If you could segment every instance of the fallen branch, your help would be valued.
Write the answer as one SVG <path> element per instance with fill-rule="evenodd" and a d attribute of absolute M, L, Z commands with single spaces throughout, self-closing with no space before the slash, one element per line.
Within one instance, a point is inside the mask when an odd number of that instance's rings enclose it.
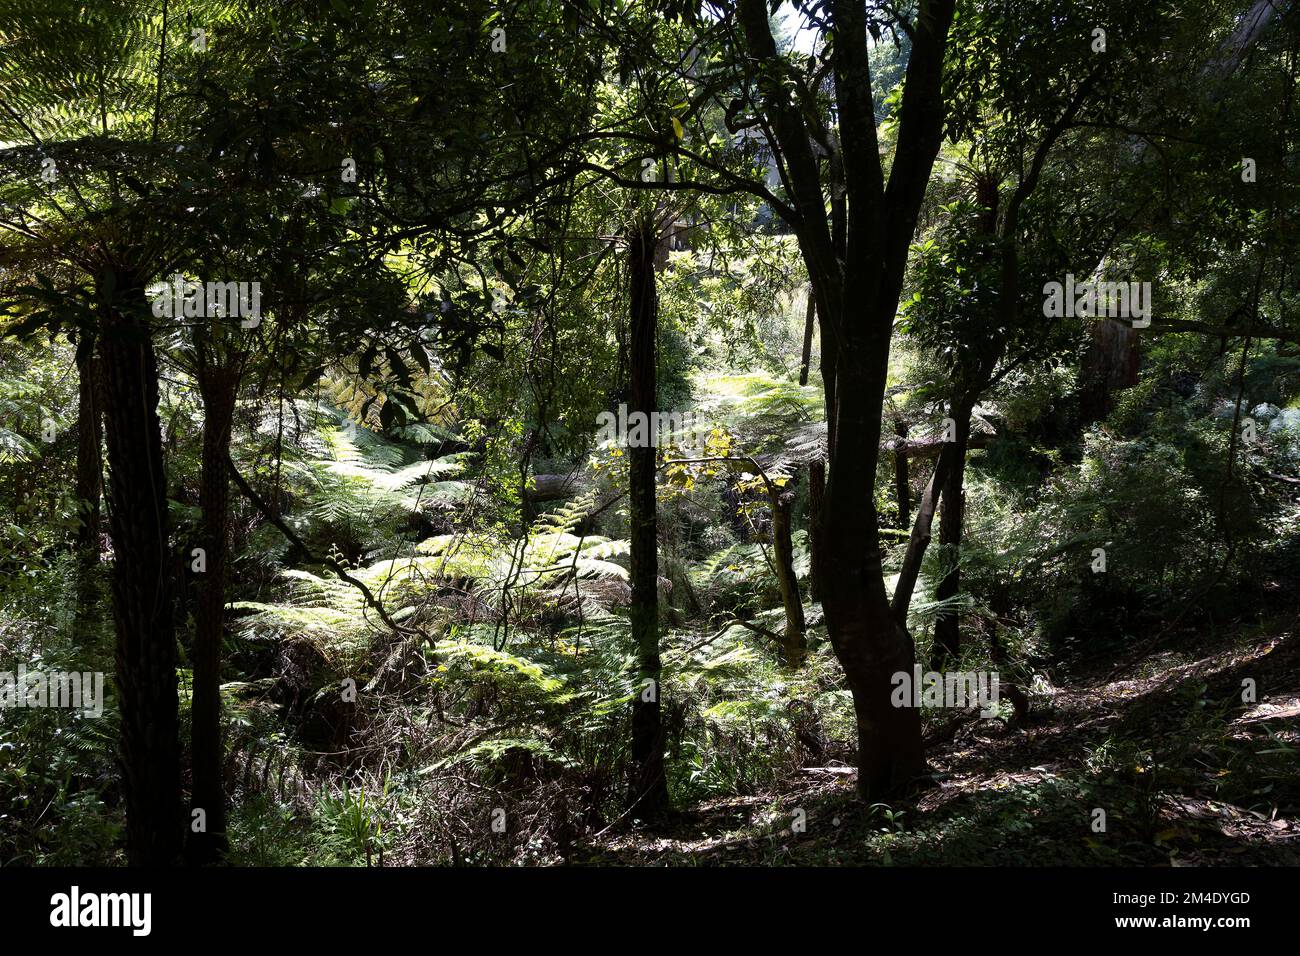
<path fill-rule="evenodd" d="M 946 444 L 941 435 L 937 435 L 918 439 L 894 438 L 883 441 L 880 446 L 882 451 L 902 455 L 909 458 L 937 458 Z M 992 435 L 985 432 L 972 433 L 967 442 L 967 449 L 982 449 L 987 447 Z"/>

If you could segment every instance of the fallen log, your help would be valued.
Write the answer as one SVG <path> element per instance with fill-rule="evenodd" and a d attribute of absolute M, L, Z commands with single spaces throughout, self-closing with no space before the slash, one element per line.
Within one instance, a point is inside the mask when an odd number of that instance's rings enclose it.
<path fill-rule="evenodd" d="M 941 434 L 919 439 L 893 438 L 881 442 L 881 450 L 895 454 L 900 453 L 910 458 L 937 458 L 944 444 Z M 984 432 L 976 432 L 971 434 L 967 444 L 968 449 L 981 449 L 986 448 L 992 435 Z"/>
<path fill-rule="evenodd" d="M 575 473 L 567 474 L 536 474 L 531 477 L 527 490 L 527 497 L 530 502 L 547 502 L 561 499 L 577 492 L 577 477 Z"/>

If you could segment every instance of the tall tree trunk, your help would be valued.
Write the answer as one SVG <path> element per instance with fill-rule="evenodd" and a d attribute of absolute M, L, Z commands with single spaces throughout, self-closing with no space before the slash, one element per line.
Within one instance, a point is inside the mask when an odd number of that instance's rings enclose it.
<path fill-rule="evenodd" d="M 79 377 L 77 466 L 74 493 L 78 502 L 79 524 L 76 540 L 77 568 L 77 589 L 74 630 L 78 640 L 88 639 L 94 624 L 94 607 L 96 598 L 95 573 L 99 561 L 100 501 L 102 490 L 102 433 L 99 362 L 95 348 L 96 342 L 94 330 L 82 331 L 76 350 L 76 363 Z"/>
<path fill-rule="evenodd" d="M 179 859 L 183 831 L 178 738 L 178 705 L 172 583 L 169 569 L 171 552 L 159 416 L 157 364 L 146 314 L 143 286 L 118 278 L 118 299 L 105 305 L 99 346 L 104 384 L 104 417 L 109 469 L 108 495 L 110 527 L 114 552 L 112 587 L 117 640 L 116 673 L 121 715 L 121 756 L 127 820 L 127 854 L 132 865 L 171 865 Z"/>
<path fill-rule="evenodd" d="M 820 588 L 820 581 L 824 572 L 821 566 L 821 550 L 822 528 L 825 488 L 825 462 L 812 460 L 809 464 L 808 532 L 810 559 L 809 600 L 815 603 L 821 601 Z"/>
<path fill-rule="evenodd" d="M 941 496 L 939 543 L 945 550 L 944 557 L 952 562 L 933 594 L 936 601 L 951 600 L 960 591 L 960 568 L 959 564 L 964 508 L 964 478 L 966 457 L 969 443 L 972 408 L 971 402 L 964 398 L 953 403 L 949 412 L 955 423 L 955 434 L 951 449 L 950 465 L 943 480 Z M 956 609 L 940 612 L 935 624 L 935 667 L 941 670 L 948 660 L 954 660 L 960 655 L 960 620 Z"/>
<path fill-rule="evenodd" d="M 648 442 L 629 449 L 630 581 L 631 588 L 630 613 L 632 636 L 637 655 L 638 681 L 632 709 L 632 787 L 630 797 L 637 816 L 650 817 L 667 808 L 669 800 L 664 765 L 664 734 L 661 716 L 661 667 L 659 651 L 657 575 L 656 448 Z M 656 408 L 656 348 L 657 304 L 655 258 L 658 236 L 652 217 L 638 216 L 629 231 L 629 416 L 640 411 L 648 417 Z"/>
<path fill-rule="evenodd" d="M 790 204 L 781 211 L 794 230 L 817 298 L 828 436 L 828 479 L 825 502 L 823 575 L 819 583 L 828 632 L 853 696 L 859 740 L 858 792 L 869 800 L 906 786 L 924 770 L 924 748 L 917 708 L 892 706 L 893 674 L 911 672 L 916 653 L 910 636 L 892 613 L 882 574 L 880 540 L 873 494 L 892 332 L 917 217 L 944 129 L 943 67 L 955 3 L 950 0 L 925 0 L 915 21 L 892 166 L 885 179 L 874 114 L 865 4 L 858 0 L 832 0 L 824 6 L 837 40 L 830 51 L 839 129 L 838 164 L 843 180 L 831 184 L 832 217 L 827 223 L 826 194 L 808 123 L 781 78 L 780 56 L 769 24 L 770 7 L 761 0 L 739 0 L 736 9 L 753 67 L 761 107 L 781 158 Z"/>
<path fill-rule="evenodd" d="M 202 573 L 195 616 L 191 744 L 192 758 L 192 813 L 187 849 L 188 861 L 199 866 L 221 860 L 227 848 L 226 803 L 222 777 L 224 751 L 221 734 L 220 681 L 221 654 L 224 635 L 225 598 L 228 558 L 228 523 L 229 493 L 227 465 L 239 374 L 236 368 L 213 365 L 203 361 L 197 376 L 204 407 L 204 419 L 200 502 L 203 532 L 201 541 L 206 567 Z M 195 833 L 195 810 L 202 810 L 205 828 Z"/>
<path fill-rule="evenodd" d="M 967 454 L 971 444 L 971 416 L 981 391 L 989 385 L 1005 349 L 1005 342 L 995 339 L 955 377 L 967 385 L 956 387 L 948 409 L 955 427 L 947 461 L 947 470 L 940 478 L 940 543 L 945 549 L 945 559 L 951 562 L 933 595 L 937 601 L 949 601 L 960 592 L 960 558 L 964 517 L 964 480 Z M 985 238 L 998 240 L 1002 246 L 999 298 L 1008 328 L 1015 328 L 1018 316 L 1019 262 L 1017 242 L 1019 208 L 1037 181 L 1037 172 L 1022 181 L 1008 206 L 1003 237 L 998 235 L 999 181 L 991 176 L 977 177 L 976 196 L 982 207 L 980 232 Z M 960 615 L 956 609 L 940 611 L 935 624 L 933 667 L 940 669 L 959 656 L 961 644 Z M 1041 152 L 1035 158 L 1034 170 L 1039 169 L 1046 154 Z"/>
<path fill-rule="evenodd" d="M 923 772 L 925 767 L 920 715 L 915 707 L 894 707 L 892 702 L 893 674 L 911 674 L 916 657 L 911 637 L 892 614 L 884 583 L 876 514 L 870 490 L 874 479 L 880 432 L 880 413 L 884 390 L 884 366 L 865 372 L 840 363 L 837 402 L 839 418 L 827 488 L 827 520 L 824 527 L 825 551 L 822 601 L 831 640 L 853 697 L 858 735 L 858 791 L 866 800 L 902 790 Z"/>
<path fill-rule="evenodd" d="M 792 495 L 778 488 L 773 488 L 769 496 L 772 512 L 774 561 L 786 619 L 786 624 L 781 650 L 784 663 L 792 668 L 802 662 L 806 652 L 805 621 L 801 597 L 793 564 L 793 550 L 791 528 Z"/>

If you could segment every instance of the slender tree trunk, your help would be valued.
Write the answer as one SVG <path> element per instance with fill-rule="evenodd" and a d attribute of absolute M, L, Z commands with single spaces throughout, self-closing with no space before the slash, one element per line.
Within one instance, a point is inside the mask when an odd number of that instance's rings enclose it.
<path fill-rule="evenodd" d="M 121 298 L 105 307 L 99 347 L 104 381 L 104 417 L 109 469 L 108 493 L 110 526 L 114 552 L 112 587 L 117 638 L 116 666 L 121 716 L 121 754 L 127 821 L 127 854 L 132 865 L 171 865 L 179 859 L 183 831 L 178 738 L 178 705 L 172 583 L 169 571 L 171 553 L 159 417 L 157 363 L 146 316 L 144 288 L 119 277 L 116 288 Z"/>
<path fill-rule="evenodd" d="M 934 470 L 918 505 L 918 511 L 914 520 L 905 555 L 901 567 L 891 604 L 896 619 L 901 625 L 905 623 L 912 595 L 919 576 L 920 567 L 926 551 L 931 540 L 933 519 L 942 487 L 952 459 L 952 446 L 947 442 L 936 461 Z"/>
<path fill-rule="evenodd" d="M 801 597 L 793 564 L 793 549 L 791 531 L 792 496 L 781 489 L 774 489 L 769 496 L 772 510 L 774 562 L 786 618 L 786 624 L 782 648 L 782 656 L 786 665 L 793 668 L 803 661 L 806 651 L 805 621 Z"/>
<path fill-rule="evenodd" d="M 908 426 L 900 420 L 895 423 L 895 433 L 900 439 L 900 445 L 893 455 L 895 476 L 895 493 L 898 516 L 897 527 L 902 530 L 910 526 L 910 477 L 907 450 L 901 443 L 906 441 L 908 434 Z"/>
<path fill-rule="evenodd" d="M 936 601 L 950 600 L 958 594 L 960 589 L 960 552 L 964 507 L 964 475 L 970 432 L 972 405 L 968 400 L 962 399 L 951 406 L 950 414 L 955 424 L 955 434 L 951 449 L 950 465 L 942 483 L 939 543 L 945 550 L 945 558 L 952 562 L 937 586 L 934 595 Z M 935 667 L 941 670 L 948 660 L 955 660 L 960 654 L 960 621 L 957 610 L 940 611 L 935 624 Z"/>
<path fill-rule="evenodd" d="M 629 449 L 630 574 L 631 593 L 630 612 L 632 635 L 637 655 L 638 683 L 632 711 L 632 786 L 630 798 L 638 817 L 650 817 L 667 808 L 669 801 L 664 765 L 664 737 L 660 701 L 661 687 L 657 579 L 656 448 L 648 442 Z M 640 411 L 648 417 L 656 408 L 656 346 L 657 302 L 655 260 L 658 235 L 651 217 L 638 217 L 629 231 L 630 338 L 629 357 L 629 415 Z"/>
<path fill-rule="evenodd" d="M 1005 343 L 996 339 L 957 379 L 969 384 L 967 388 L 956 388 L 948 410 L 955 427 L 945 474 L 941 477 L 940 542 L 950 563 L 934 592 L 936 601 L 949 601 L 960 592 L 960 560 L 964 518 L 964 482 L 966 459 L 971 443 L 971 417 L 980 392 L 987 387 L 1005 349 Z M 1007 210 L 1005 238 L 1001 239 L 1002 255 L 999 296 L 1008 329 L 1016 326 L 1018 312 L 1019 265 L 1016 230 L 1020 205 L 1028 194 L 1024 179 Z M 960 614 L 956 609 L 941 610 L 935 624 L 933 666 L 942 670 L 948 662 L 959 658 L 961 646 Z M 977 199 L 983 207 L 980 230 L 985 238 L 998 239 L 998 218 L 999 198 L 996 178 L 979 176 L 976 185 Z"/>
<path fill-rule="evenodd" d="M 76 361 L 79 377 L 78 416 L 78 450 L 75 493 L 78 503 L 80 520 L 77 537 L 78 552 L 94 552 L 97 559 L 100 513 L 100 498 L 102 491 L 102 430 L 99 394 L 99 365 L 95 351 L 96 340 L 93 332 L 84 332 L 79 340 L 76 351 Z"/>
<path fill-rule="evenodd" d="M 77 589 L 74 631 L 79 641 L 88 640 L 94 626 L 94 606 L 96 602 L 95 572 L 99 561 L 100 501 L 102 490 L 102 431 L 99 363 L 95 349 L 96 341 L 94 331 L 83 331 L 77 345 L 76 358 L 79 379 L 77 467 L 74 492 L 78 503 L 80 521 L 76 539 L 77 569 Z"/>
<path fill-rule="evenodd" d="M 810 368 L 812 343 L 816 321 L 816 300 L 814 292 L 810 283 L 807 296 L 806 314 L 799 382 L 800 386 L 806 386 Z"/>
<path fill-rule="evenodd" d="M 200 500 L 203 533 L 201 543 L 205 561 L 195 613 L 191 747 L 192 755 L 192 780 L 191 823 L 187 848 L 188 861 L 199 866 L 221 860 L 227 848 L 226 805 L 222 774 L 224 751 L 221 734 L 220 673 L 224 628 L 228 553 L 229 488 L 227 463 L 238 382 L 238 370 L 204 363 L 198 376 L 204 408 L 204 422 Z M 194 832 L 195 810 L 203 810 L 204 830 Z"/>
<path fill-rule="evenodd" d="M 821 461 L 810 461 L 808 466 L 809 470 L 808 534 L 810 553 L 809 600 L 815 603 L 820 601 L 820 581 L 824 572 L 821 566 L 821 550 L 822 528 L 825 488 L 825 464 Z"/>

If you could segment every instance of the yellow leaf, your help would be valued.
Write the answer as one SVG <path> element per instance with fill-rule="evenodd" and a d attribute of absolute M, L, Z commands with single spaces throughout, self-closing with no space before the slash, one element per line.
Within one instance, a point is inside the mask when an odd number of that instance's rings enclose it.
<path fill-rule="evenodd" d="M 671 119 L 675 135 L 678 140 L 682 140 L 684 137 L 684 129 L 681 123 L 676 117 L 672 117 Z"/>

